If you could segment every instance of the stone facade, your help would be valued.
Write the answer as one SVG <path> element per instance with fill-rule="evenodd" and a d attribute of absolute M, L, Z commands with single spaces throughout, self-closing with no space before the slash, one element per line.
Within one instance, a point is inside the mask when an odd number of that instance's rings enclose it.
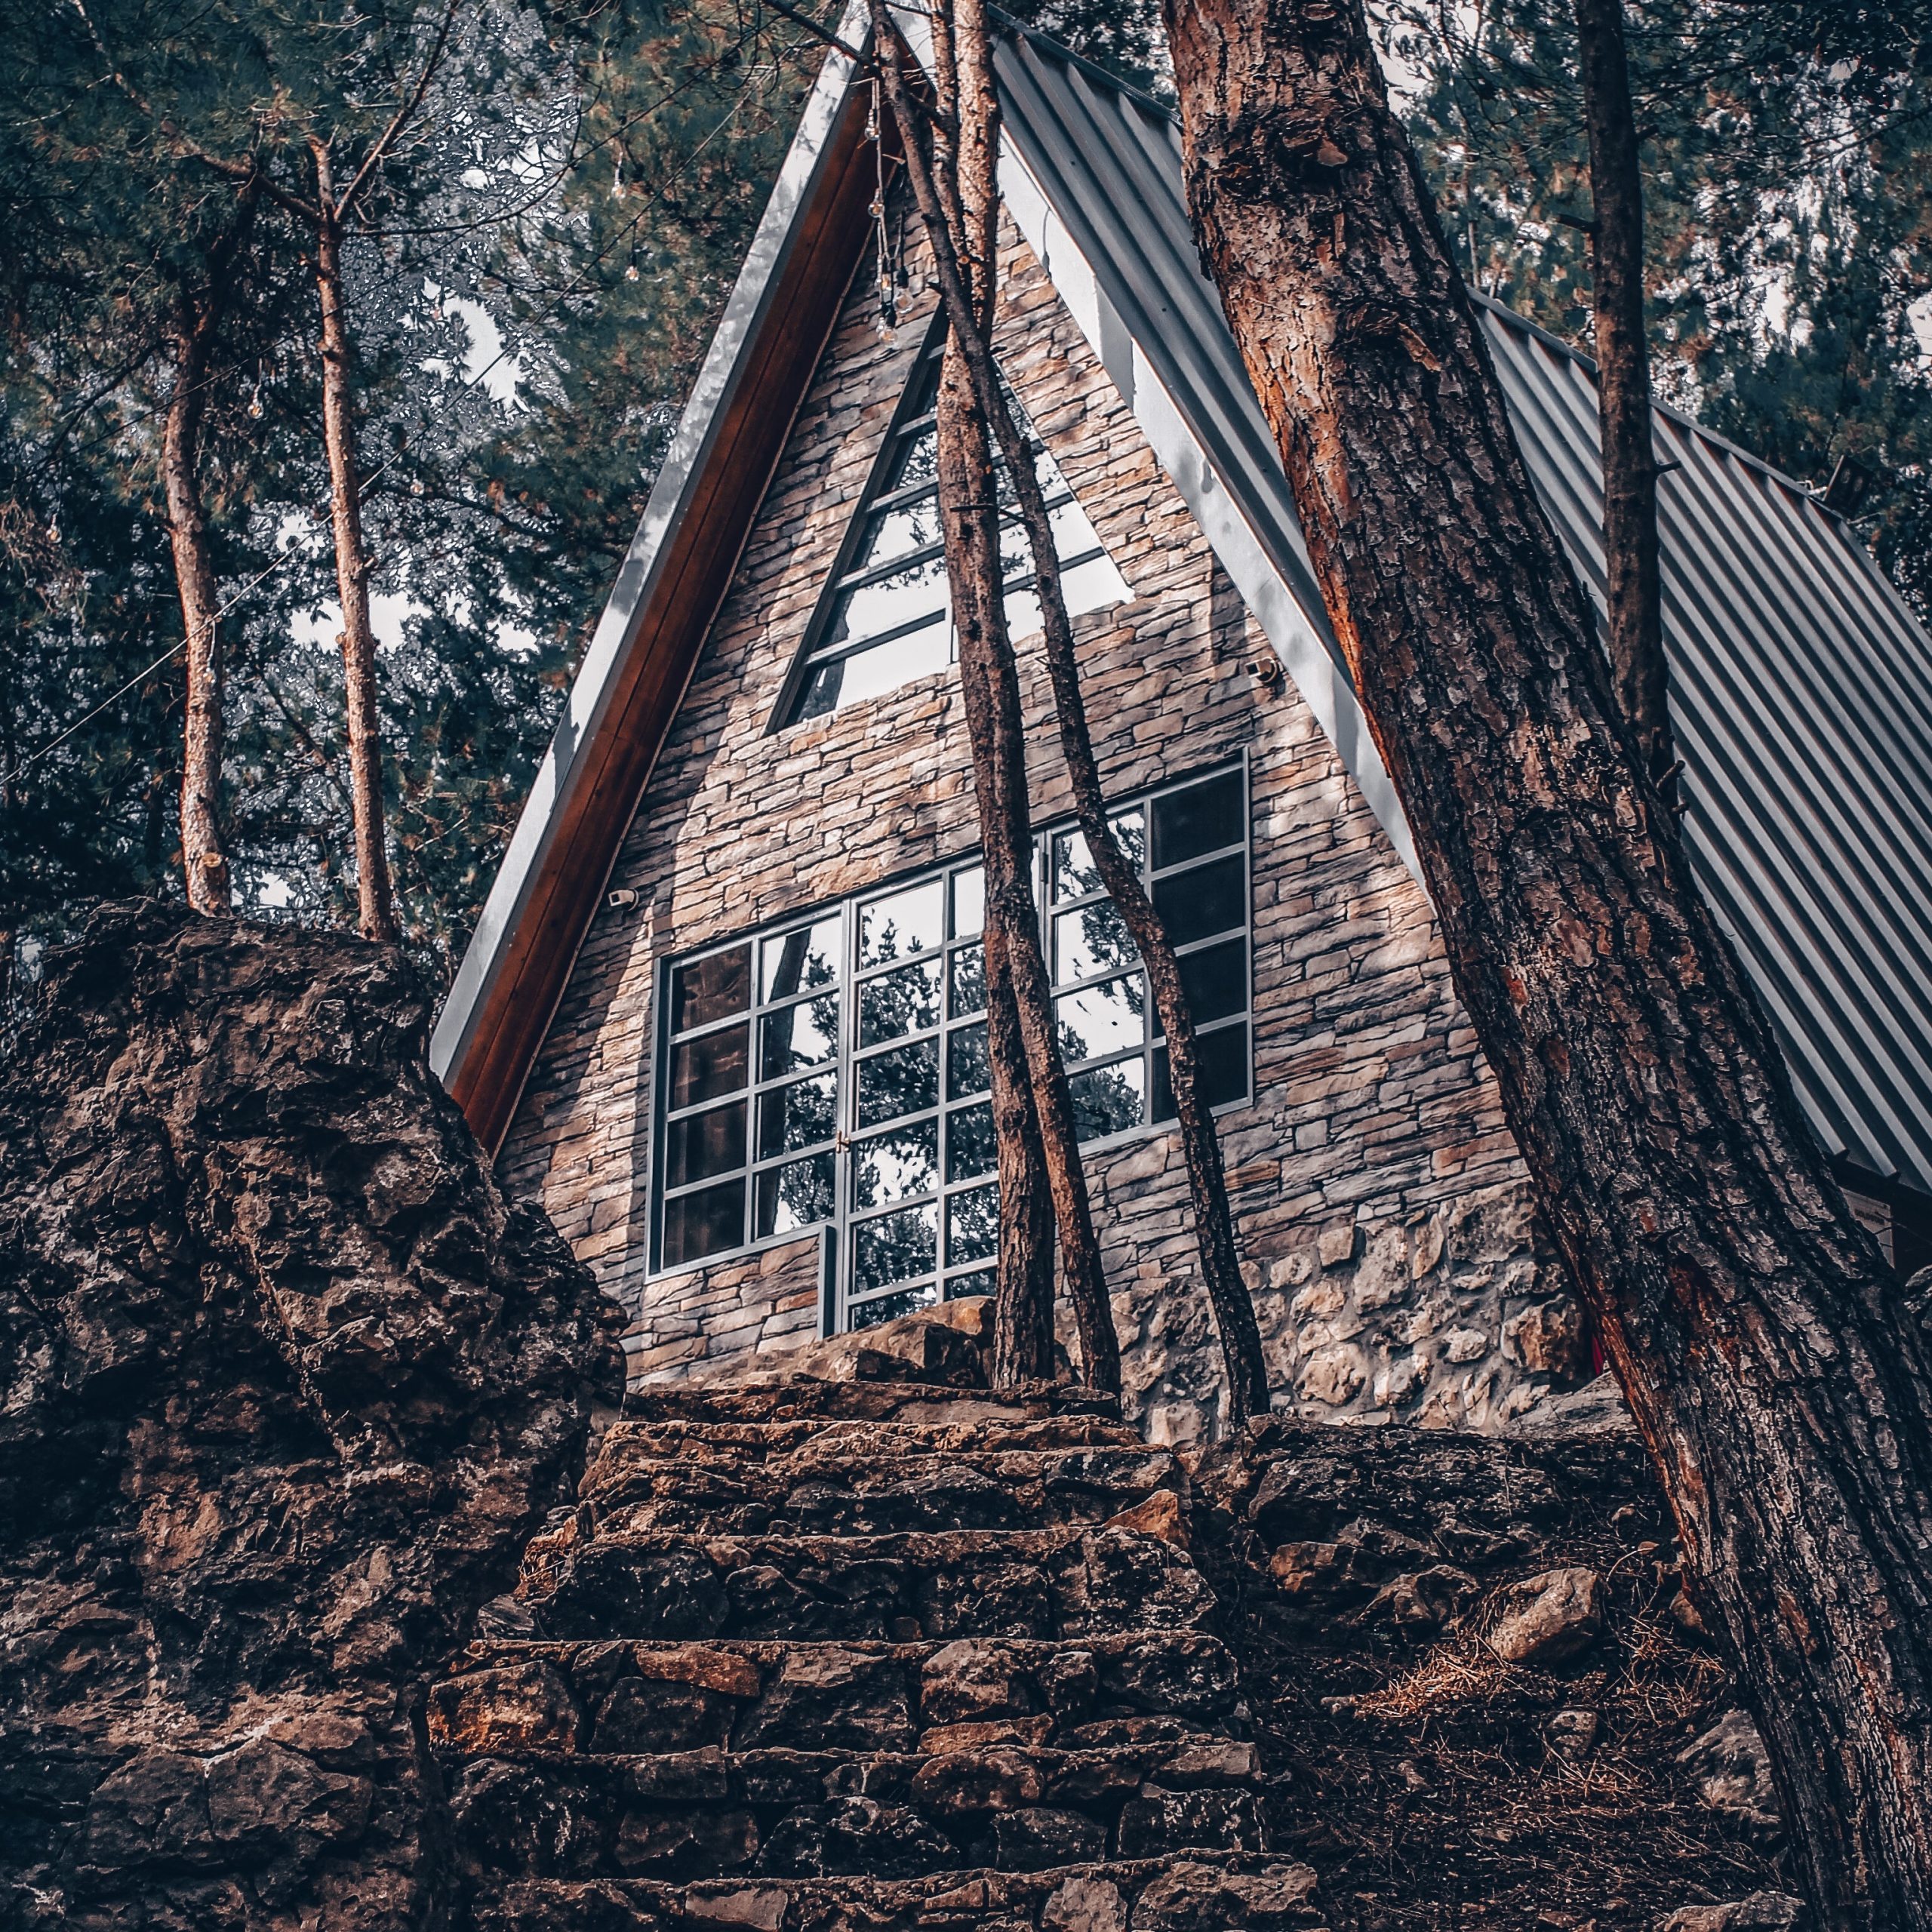
<path fill-rule="evenodd" d="M 1222 1119 L 1229 1185 L 1280 1401 L 1321 1416 L 1492 1428 L 1587 1366 L 1580 1317 L 1537 1233 L 1496 1088 L 1454 995 L 1431 909 L 1293 685 L 1250 675 L 1266 644 L 1087 343 L 1023 242 L 1008 232 L 999 346 L 1001 364 L 1134 592 L 1129 601 L 1076 620 L 1100 761 L 1115 795 L 1245 755 L 1251 799 L 1254 1103 Z M 656 969 L 661 960 L 970 852 L 977 842 L 957 674 L 938 675 L 774 734 L 772 711 L 926 331 L 932 297 L 887 336 L 861 275 L 810 392 L 612 877 L 638 903 L 598 916 L 532 1075 L 500 1164 L 510 1186 L 538 1198 L 608 1289 L 631 1309 L 633 1375 L 661 1379 L 740 1353 L 783 1349 L 815 1333 L 818 1241 L 649 1278 L 648 1183 Z M 1204 1296 L 1198 1287 L 1177 1137 L 1158 1130 L 1095 1155 L 1090 1166 L 1122 1337 L 1130 1405 L 1152 1438 L 1177 1441 L 1213 1433 L 1220 1374 Z M 1042 666 L 1021 642 L 1038 819 L 1069 813 Z"/>

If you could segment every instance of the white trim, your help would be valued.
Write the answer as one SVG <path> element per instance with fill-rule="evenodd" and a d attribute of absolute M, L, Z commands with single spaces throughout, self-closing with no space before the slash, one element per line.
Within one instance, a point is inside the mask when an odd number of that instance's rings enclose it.
<path fill-rule="evenodd" d="M 1211 461 L 1139 345 L 1102 290 L 1094 271 L 1004 130 L 999 162 L 1001 192 L 1019 228 L 1137 422 L 1150 445 L 1411 873 L 1421 884 L 1422 875 L 1398 798 L 1369 731 L 1356 694 L 1233 497 L 1218 481 Z"/>

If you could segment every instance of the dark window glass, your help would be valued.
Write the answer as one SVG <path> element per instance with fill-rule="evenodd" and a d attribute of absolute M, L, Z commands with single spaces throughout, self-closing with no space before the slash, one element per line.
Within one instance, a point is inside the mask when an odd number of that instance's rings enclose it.
<path fill-rule="evenodd" d="M 761 1093 L 758 1103 L 758 1155 L 762 1159 L 832 1140 L 837 1128 L 835 1075 L 827 1073 Z"/>
<path fill-rule="evenodd" d="M 997 1281 L 996 1272 L 992 1269 L 978 1269 L 971 1274 L 951 1278 L 946 1286 L 948 1300 L 994 1294 L 996 1290 Z"/>
<path fill-rule="evenodd" d="M 771 1078 L 821 1063 L 835 1057 L 838 1046 L 838 1000 L 835 994 L 826 994 L 765 1014 L 761 1022 L 761 1078 Z"/>
<path fill-rule="evenodd" d="M 706 1112 L 672 1120 L 666 1126 L 665 1186 L 673 1189 L 744 1166 L 746 1103 L 738 1100 Z"/>
<path fill-rule="evenodd" d="M 947 1118 L 947 1181 L 950 1183 L 974 1179 L 994 1172 L 998 1161 L 991 1106 L 984 1103 L 950 1112 Z"/>
<path fill-rule="evenodd" d="M 935 1190 L 938 1183 L 938 1121 L 934 1118 L 854 1143 L 852 1174 L 853 1205 L 855 1209 L 869 1208 Z"/>
<path fill-rule="evenodd" d="M 1244 789 L 1242 773 L 1235 770 L 1154 799 L 1151 803 L 1153 868 L 1161 871 L 1208 852 L 1241 843 L 1244 833 Z"/>
<path fill-rule="evenodd" d="M 936 1106 L 938 1097 L 938 1041 L 929 1039 L 887 1051 L 859 1063 L 857 1068 L 857 1110 L 858 1125 L 865 1128 Z"/>
<path fill-rule="evenodd" d="M 745 1181 L 742 1177 L 728 1182 L 668 1198 L 664 1204 L 663 1265 L 675 1267 L 742 1244 L 744 1241 Z"/>
<path fill-rule="evenodd" d="M 675 1109 L 741 1091 L 747 1083 L 748 1023 L 742 1022 L 676 1044 L 672 1049 L 669 1105 Z"/>
<path fill-rule="evenodd" d="M 1238 938 L 1183 957 L 1179 964 L 1189 1013 L 1197 1027 L 1241 1011 L 1247 999 L 1246 939 Z"/>
<path fill-rule="evenodd" d="M 956 949 L 951 958 L 950 1014 L 956 1018 L 983 1011 L 986 1004 L 983 955 L 980 945 L 974 944 Z"/>
<path fill-rule="evenodd" d="M 997 1254 L 998 1232 L 998 1188 L 996 1184 L 952 1195 L 948 1201 L 946 1260 L 948 1266 L 992 1259 Z"/>
<path fill-rule="evenodd" d="M 750 947 L 747 945 L 732 948 L 676 968 L 672 975 L 671 1026 L 674 1033 L 681 1032 L 746 1010 L 750 1001 Z"/>
<path fill-rule="evenodd" d="M 1244 927 L 1247 922 L 1244 857 L 1237 853 L 1208 864 L 1158 879 L 1152 890 L 1154 903 L 1166 924 L 1171 943 L 1177 947 L 1224 931 Z"/>
<path fill-rule="evenodd" d="M 1245 1022 L 1198 1036 L 1197 1047 L 1202 1085 L 1210 1107 L 1223 1106 L 1247 1098 L 1249 1086 L 1248 1029 Z M 1154 1054 L 1154 1089 L 1152 1118 L 1158 1121 L 1173 1118 L 1175 1112 L 1165 1047 L 1162 1045 Z"/>
<path fill-rule="evenodd" d="M 1138 955 L 1118 910 L 1110 900 L 1102 900 L 1057 915 L 1054 921 L 1055 979 L 1060 983 L 1076 981 L 1134 963 Z"/>
<path fill-rule="evenodd" d="M 761 998 L 768 1003 L 812 989 L 835 985 L 839 974 L 842 921 L 835 914 L 806 928 L 762 942 L 761 950 Z"/>
<path fill-rule="evenodd" d="M 988 1091 L 991 1082 L 986 1027 L 983 1023 L 954 1029 L 949 1035 L 946 1092 L 948 1100 L 956 1100 Z"/>
<path fill-rule="evenodd" d="M 860 1046 L 869 1046 L 912 1032 L 924 1031 L 939 1024 L 940 1008 L 940 964 L 937 959 L 918 963 L 862 981 L 859 988 Z"/>
<path fill-rule="evenodd" d="M 1083 1141 L 1104 1137 L 1140 1124 L 1144 1118 L 1143 1101 L 1144 1063 L 1139 1057 L 1107 1067 L 1089 1070 L 1071 1077 L 1069 1086 L 1078 1138 Z"/>
<path fill-rule="evenodd" d="M 758 1177 L 755 1237 L 759 1239 L 829 1220 L 834 1212 L 835 1163 L 832 1154 L 827 1152 L 764 1171 Z"/>
<path fill-rule="evenodd" d="M 931 1306 L 939 1300 L 940 1291 L 937 1283 L 928 1283 L 922 1286 L 878 1297 L 874 1300 L 854 1306 L 850 1311 L 850 1326 L 855 1330 L 867 1328 Z"/>
<path fill-rule="evenodd" d="M 857 1294 L 934 1271 L 936 1265 L 938 1209 L 937 1202 L 928 1202 L 915 1208 L 900 1210 L 857 1223 L 853 1230 L 854 1260 L 853 1292 Z"/>
<path fill-rule="evenodd" d="M 1056 1019 L 1062 1054 L 1069 1063 L 1102 1057 L 1142 1044 L 1144 1037 L 1143 980 L 1135 974 L 1060 996 L 1056 1001 Z"/>

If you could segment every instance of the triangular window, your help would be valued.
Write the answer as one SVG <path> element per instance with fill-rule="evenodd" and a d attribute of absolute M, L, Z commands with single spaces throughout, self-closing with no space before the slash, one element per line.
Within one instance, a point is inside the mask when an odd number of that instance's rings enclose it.
<path fill-rule="evenodd" d="M 777 713 L 780 726 L 818 717 L 944 669 L 955 655 L 937 500 L 934 407 L 946 335 L 940 329 L 921 355 L 833 575 L 811 626 Z M 1054 530 L 1070 616 L 1124 600 L 1132 593 L 1009 389 L 1008 398 L 1034 450 Z M 1032 589 L 1032 561 L 1003 465 L 998 470 L 1008 623 L 1015 638 L 1039 630 L 1041 620 Z"/>

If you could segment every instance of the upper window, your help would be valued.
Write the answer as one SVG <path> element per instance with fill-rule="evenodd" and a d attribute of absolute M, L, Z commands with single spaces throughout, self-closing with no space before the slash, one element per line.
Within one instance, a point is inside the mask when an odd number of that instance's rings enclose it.
<path fill-rule="evenodd" d="M 780 710 L 784 724 L 823 715 L 945 668 L 955 655 L 936 484 L 935 404 L 946 335 L 940 330 L 921 355 L 826 592 L 806 635 L 805 645 Z M 1131 593 L 1088 518 L 1008 389 L 1008 398 L 1032 448 L 1049 510 L 1069 615 L 1076 615 L 1124 599 Z M 1004 465 L 997 469 L 1001 509 L 1001 537 L 1009 630 L 1017 637 L 1041 628 L 1030 555 Z"/>
<path fill-rule="evenodd" d="M 656 1266 L 669 1269 L 827 1223 L 836 1229 L 838 1325 L 860 1327 L 955 1294 L 989 1291 L 998 1223 L 980 944 L 982 872 L 971 860 L 671 965 L 658 1073 Z M 1180 958 L 1211 1105 L 1238 1103 L 1250 1094 L 1248 861 L 1245 778 L 1238 767 L 1155 792 L 1116 814 L 1117 832 L 1136 858 Z M 1037 891 L 1055 995 L 1056 1022 L 1082 1140 L 1109 1139 L 1173 1116 L 1165 1050 L 1137 955 L 1076 831 L 1063 830 L 1038 841 Z"/>

